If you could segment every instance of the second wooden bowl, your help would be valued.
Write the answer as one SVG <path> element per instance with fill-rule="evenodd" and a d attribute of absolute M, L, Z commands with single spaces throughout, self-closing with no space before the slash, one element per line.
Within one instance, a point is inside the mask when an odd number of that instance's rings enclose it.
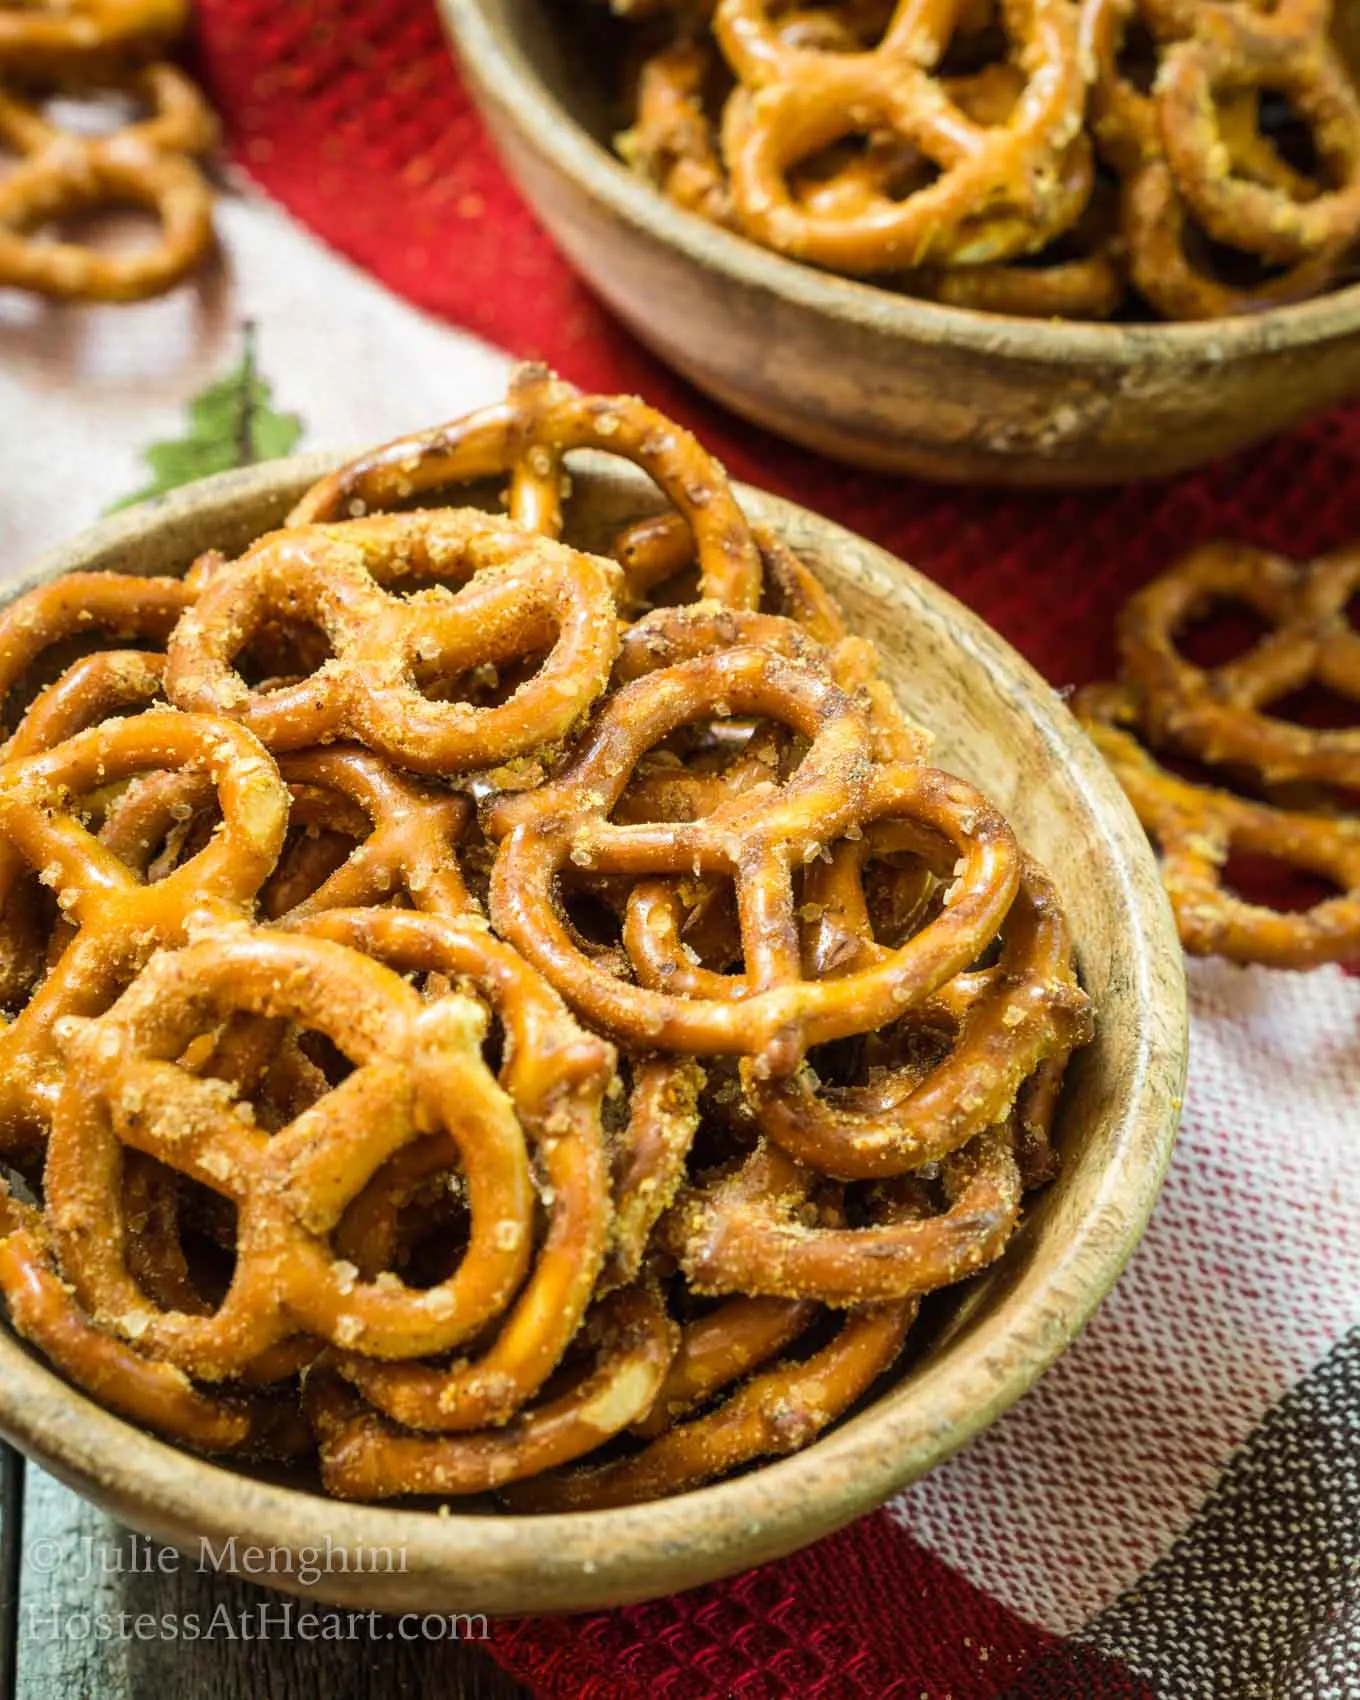
<path fill-rule="evenodd" d="M 1114 483 L 1179 472 L 1258 441 L 1360 390 L 1360 285 L 1258 316 L 1181 325 L 1088 325 L 1014 318 L 943 307 L 800 265 L 680 210 L 611 154 L 609 80 L 576 36 L 581 12 L 556 0 L 441 0 L 444 16 L 488 128 L 531 206 L 581 275 L 643 342 L 702 389 L 740 414 L 802 444 L 857 465 L 958 482 L 1065 487 Z"/>
<path fill-rule="evenodd" d="M 849 1522 L 960 1447 L 1022 1394 L 1074 1338 L 1119 1273 L 1147 1222 L 1172 1146 L 1187 1056 L 1185 986 L 1179 941 L 1147 842 L 1112 776 L 1055 693 L 981 621 L 926 579 L 860 538 L 783 501 L 741 488 L 743 506 L 782 535 L 839 597 L 852 628 L 879 644 L 884 672 L 909 710 L 937 733 L 936 759 L 986 790 L 1054 876 L 1071 920 L 1080 973 L 1099 1014 L 1095 1042 L 1075 1057 L 1056 1130 L 1063 1171 L 1032 1203 L 1003 1260 L 980 1279 L 932 1300 L 900 1372 L 873 1402 L 802 1453 L 672 1500 L 607 1512 L 538 1517 L 347 1506 L 322 1498 L 308 1478 L 265 1479 L 193 1457 L 136 1430 L 74 1391 L 0 1324 L 0 1434 L 128 1525 L 199 1558 L 205 1539 L 228 1568 L 266 1549 L 269 1583 L 357 1608 L 398 1611 L 517 1613 L 600 1608 L 697 1585 L 780 1556 Z M 70 571 L 180 572 L 209 545 L 233 552 L 280 521 L 299 494 L 334 463 L 309 457 L 216 477 L 104 522 L 41 561 L 10 594 Z M 598 547 L 624 523 L 656 507 L 650 485 L 584 457 L 574 472 L 572 541 Z M 355 1568 L 352 1554 L 393 1554 Z"/>

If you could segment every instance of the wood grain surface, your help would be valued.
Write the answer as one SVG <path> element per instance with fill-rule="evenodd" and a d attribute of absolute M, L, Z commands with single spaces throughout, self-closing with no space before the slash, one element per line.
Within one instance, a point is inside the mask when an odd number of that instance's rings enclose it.
<path fill-rule="evenodd" d="M 527 1692 L 501 1670 L 475 1640 L 405 1639 L 398 1620 L 380 1616 L 350 1625 L 341 1612 L 319 1614 L 350 1637 L 344 1640 L 311 1639 L 300 1631 L 299 1615 L 314 1608 L 218 1572 L 210 1565 L 159 1547 L 131 1534 L 35 1466 L 27 1469 L 27 1491 L 15 1493 L 9 1484 L 23 1480 L 22 1459 L 3 1447 L 5 1492 L 0 1548 L 14 1565 L 15 1608 L 11 1617 L 0 1604 L 0 1624 L 17 1632 L 0 1647 L 11 1663 L 0 1666 L 2 1700 L 138 1700 L 147 1695 L 183 1695 L 188 1700 L 396 1700 L 516 1700 Z"/>

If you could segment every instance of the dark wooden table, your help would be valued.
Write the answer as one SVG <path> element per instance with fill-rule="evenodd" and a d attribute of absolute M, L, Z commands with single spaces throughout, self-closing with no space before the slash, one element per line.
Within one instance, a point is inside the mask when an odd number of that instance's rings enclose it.
<path fill-rule="evenodd" d="M 394 1619 L 376 1618 L 348 1640 L 306 1638 L 283 1620 L 285 1598 L 150 1548 L 0 1442 L 0 1700 L 140 1700 L 145 1694 L 196 1700 L 372 1700 L 515 1700 L 528 1692 L 502 1673 L 476 1639 L 478 1625 L 468 1625 L 469 1639 L 403 1640 Z"/>

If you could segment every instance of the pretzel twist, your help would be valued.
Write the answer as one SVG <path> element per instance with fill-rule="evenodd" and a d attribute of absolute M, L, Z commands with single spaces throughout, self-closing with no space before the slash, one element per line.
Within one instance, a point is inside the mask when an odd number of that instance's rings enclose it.
<path fill-rule="evenodd" d="M 1360 703 L 1360 635 L 1347 619 L 1347 605 L 1360 589 L 1360 549 L 1343 550 L 1305 568 L 1261 550 L 1216 542 L 1190 552 L 1128 602 L 1116 627 L 1125 677 L 1141 691 L 1150 733 L 1215 764 L 1229 763 L 1253 770 L 1268 781 L 1314 779 L 1360 789 L 1360 728 L 1307 728 L 1270 714 L 1269 705 L 1313 683 Z M 1201 669 L 1177 650 L 1177 637 L 1189 624 L 1224 600 L 1245 603 L 1269 626 L 1268 634 L 1243 655 L 1218 668 Z"/>
<path fill-rule="evenodd" d="M 704 595 L 732 606 L 753 607 L 760 593 L 760 558 L 748 526 L 720 468 L 691 435 L 635 397 L 585 397 L 557 381 L 539 366 L 521 368 L 507 401 L 435 429 L 389 443 L 340 468 L 306 493 L 289 516 L 293 526 L 386 510 L 421 493 L 493 477 L 510 477 L 509 512 L 518 525 L 551 539 L 559 536 L 563 521 L 564 456 L 572 450 L 589 448 L 624 457 L 645 471 L 672 502 L 697 546 Z"/>
<path fill-rule="evenodd" d="M 394 1359 L 450 1350 L 501 1312 L 530 1266 L 533 1186 L 515 1107 L 481 1062 L 484 1013 L 467 997 L 448 995 L 423 1009 L 415 992 L 390 969 L 329 941 L 240 928 L 219 931 L 156 957 L 106 1017 L 63 1022 L 60 1043 L 88 1082 L 63 1093 L 57 1106 L 45 1177 L 48 1211 L 63 1267 L 95 1319 L 203 1380 L 227 1379 L 279 1342 L 304 1332 L 343 1348 Z M 388 1157 L 425 1134 L 446 1135 L 465 1167 L 473 1229 L 467 1253 L 449 1279 L 428 1291 L 409 1289 L 391 1273 L 367 1283 L 331 1249 L 330 1238 L 346 1207 Z M 130 1278 L 123 1246 L 127 1229 L 112 1209 L 124 1146 L 146 1153 L 233 1203 L 237 1214 L 237 1260 L 229 1290 L 212 1315 L 153 1308 Z M 227 1083 L 193 1076 L 174 1062 L 198 1034 L 238 1011 L 288 1020 L 323 1033 L 356 1067 L 346 1079 L 288 1127 L 269 1135 L 238 1109 Z"/>
<path fill-rule="evenodd" d="M 450 774 L 491 766 L 565 740 L 604 689 L 617 647 L 614 598 L 618 572 L 613 563 L 565 547 L 473 510 L 432 510 L 332 525 L 299 527 L 270 534 L 234 563 L 214 571 L 170 638 L 166 690 L 177 707 L 240 718 L 274 751 L 294 751 L 339 737 L 353 737 L 398 765 L 423 773 Z M 268 692 L 250 689 L 232 667 L 233 659 L 277 609 L 321 627 L 334 656 L 310 677 Z M 479 666 L 535 655 L 551 650 L 537 673 L 498 706 L 433 700 L 420 689 L 420 674 L 451 681 Z M 426 586 L 402 597 L 389 588 L 405 580 Z"/>
<path fill-rule="evenodd" d="M 45 752 L 0 767 L 0 829 L 8 843 L 56 894 L 59 910 L 79 929 L 29 1003 L 0 1034 L 0 1143 L 11 1150 L 40 1138 L 60 1088 L 63 1065 L 54 1037 L 56 1024 L 66 1016 L 102 1014 L 156 950 L 181 943 L 202 914 L 241 916 L 274 864 L 285 828 L 288 798 L 273 761 L 249 731 L 229 723 L 163 709 L 92 728 Z M 163 767 L 206 773 L 217 790 L 222 812 L 221 830 L 205 847 L 159 884 L 147 886 L 67 811 L 67 800 L 140 772 Z"/>
<path fill-rule="evenodd" d="M 506 1041 L 501 1080 L 542 1170 L 541 1189 L 550 1224 L 532 1271 L 491 1346 L 474 1361 L 439 1370 L 408 1363 L 370 1363 L 350 1353 L 338 1360 L 341 1372 L 373 1403 L 406 1425 L 429 1430 L 469 1430 L 502 1423 L 536 1394 L 563 1356 L 582 1321 L 604 1259 L 611 1205 L 600 1105 L 614 1064 L 611 1049 L 578 1029 L 554 994 L 514 952 L 494 938 L 478 916 L 456 921 L 371 909 L 330 912 L 298 920 L 310 935 L 337 940 L 399 970 L 441 973 L 489 1004 L 504 1025 Z"/>
<path fill-rule="evenodd" d="M 1239 961 L 1264 963 L 1281 968 L 1310 968 L 1329 961 L 1352 961 L 1360 948 L 1360 821 L 1284 810 L 1212 787 L 1191 784 L 1162 769 L 1125 727 L 1138 717 L 1133 700 L 1125 690 L 1093 687 L 1079 694 L 1074 705 L 1086 729 L 1109 762 L 1161 856 L 1162 874 L 1186 950 L 1196 955 L 1220 954 Z M 1236 852 L 1266 856 L 1319 878 L 1337 890 L 1302 913 L 1287 913 L 1247 901 L 1224 889 L 1223 870 Z"/>
<path fill-rule="evenodd" d="M 308 1409 L 319 1435 L 323 1478 L 328 1491 L 338 1497 L 376 1500 L 423 1494 L 458 1496 L 481 1493 L 562 1465 L 598 1447 L 651 1407 L 676 1347 L 677 1332 L 657 1297 L 643 1288 L 629 1288 L 605 1298 L 587 1322 L 585 1332 L 596 1351 L 596 1366 L 566 1391 L 517 1416 L 500 1430 L 470 1435 L 413 1434 L 396 1428 L 347 1394 L 339 1378 L 313 1377 L 307 1385 Z"/>
<path fill-rule="evenodd" d="M 29 289 L 57 299 L 84 301 L 135 301 L 167 290 L 188 274 L 212 244 L 211 193 L 194 160 L 214 146 L 217 126 L 196 88 L 173 66 L 159 63 L 113 83 L 147 103 L 153 116 L 108 136 L 85 136 L 58 128 L 33 107 L 0 86 L 0 138 L 22 156 L 19 166 L 0 182 L 0 284 Z M 74 215 L 130 203 L 148 209 L 160 226 L 159 239 L 150 247 L 119 251 L 34 238 L 39 228 Z M 5 58 L 0 36 L 0 66 Z"/>
<path fill-rule="evenodd" d="M 15 1330 L 50 1359 L 68 1377 L 101 1404 L 136 1423 L 203 1453 L 279 1458 L 299 1457 L 310 1449 L 310 1439 L 296 1411 L 283 1401 L 240 1393 L 210 1393 L 195 1387 L 181 1371 L 166 1363 L 147 1359 L 90 1321 L 61 1277 L 41 1213 L 13 1198 L 0 1181 L 0 1288 Z"/>
<path fill-rule="evenodd" d="M 731 173 L 733 202 L 748 232 L 777 250 L 855 275 L 935 263 L 976 264 L 1002 260 L 1037 248 L 1082 210 L 1063 182 L 1061 158 L 1079 134 L 1084 91 L 1077 51 L 1076 13 L 1064 0 L 1027 0 L 1002 7 L 1025 69 L 1025 87 L 1006 122 L 996 125 L 974 122 L 931 75 L 948 45 L 956 6 L 949 0 L 902 0 L 876 49 L 866 53 L 826 53 L 786 45 L 772 25 L 763 0 L 719 0 L 714 31 L 741 85 L 726 105 L 722 145 Z M 794 204 L 785 173 L 798 161 L 852 132 L 876 129 L 900 136 L 942 171 L 938 180 L 898 201 L 879 198 L 858 215 L 823 216 Z"/>
<path fill-rule="evenodd" d="M 881 1025 L 964 969 L 991 937 L 1014 896 L 1018 872 L 1015 842 L 1006 825 L 972 788 L 931 768 L 907 766 L 892 770 L 890 800 L 877 808 L 911 815 L 955 846 L 963 866 L 950 901 L 929 928 L 880 963 L 837 981 L 806 981 L 801 974 L 793 888 L 793 871 L 865 819 L 870 772 L 867 724 L 836 686 L 810 667 L 754 647 L 739 646 L 656 671 L 621 688 L 607 705 L 578 759 L 560 779 L 529 797 L 495 807 L 487 818 L 493 837 L 507 829 L 493 872 L 491 902 L 494 923 L 595 1026 L 633 1047 L 751 1055 L 760 1075 L 787 1075 L 809 1045 Z M 729 877 L 735 884 L 745 971 L 693 998 L 646 981 L 646 963 L 634 963 L 643 984 L 631 988 L 589 959 L 575 944 L 554 906 L 554 881 L 568 867 L 605 874 Z M 715 712 L 773 717 L 811 740 L 806 755 L 783 786 L 769 781 L 723 803 L 712 815 L 690 822 L 616 825 L 608 817 L 648 747 L 686 721 Z"/>

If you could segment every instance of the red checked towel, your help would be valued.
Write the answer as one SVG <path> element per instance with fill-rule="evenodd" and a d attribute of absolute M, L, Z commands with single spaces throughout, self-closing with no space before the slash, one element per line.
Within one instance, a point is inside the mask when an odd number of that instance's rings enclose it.
<path fill-rule="evenodd" d="M 799 1556 L 718 1586 L 617 1613 L 503 1625 L 488 1650 L 537 1695 L 598 1700 L 865 1696 L 920 1700 L 1360 1700 L 1360 981 L 1333 969 L 1298 977 L 1210 963 L 1192 965 L 1192 1069 L 1180 1148 L 1148 1236 L 1097 1320 L 1030 1396 L 965 1451 L 876 1515 Z M 450 65 L 430 0 L 199 0 L 199 60 L 241 168 L 297 225 L 246 191 L 221 211 L 229 276 L 188 297 L 87 320 L 77 356 L 69 318 L 37 335 L 17 308 L 0 317 L 0 454 L 13 472 L 0 537 L 5 568 L 137 483 L 136 452 L 150 436 L 172 434 L 180 403 L 235 358 L 235 323 L 251 316 L 276 404 L 304 415 L 307 447 L 360 442 L 454 414 L 497 393 L 508 353 L 544 357 L 583 386 L 640 391 L 694 426 L 735 474 L 795 496 L 897 551 L 980 610 L 1057 684 L 1082 683 L 1110 667 L 1109 615 L 1123 596 L 1193 540 L 1224 532 L 1305 556 L 1360 536 L 1360 407 L 1343 410 L 1268 448 L 1172 485 L 1075 497 L 990 496 L 847 472 L 738 425 L 653 362 L 578 284 L 502 177 Z M 44 432 L 82 459 L 85 515 L 43 497 Z"/>

